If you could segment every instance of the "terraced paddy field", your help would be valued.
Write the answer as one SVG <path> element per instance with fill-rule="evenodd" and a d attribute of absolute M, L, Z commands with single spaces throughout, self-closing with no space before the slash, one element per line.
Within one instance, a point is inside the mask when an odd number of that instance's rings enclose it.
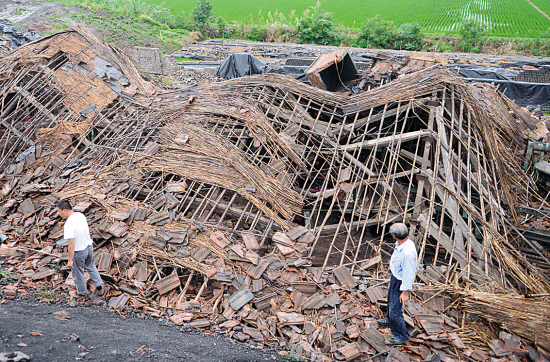
<path fill-rule="evenodd" d="M 332 13 L 339 23 L 352 28 L 360 28 L 366 19 L 379 15 L 386 20 L 390 20 L 397 24 L 416 22 L 423 26 L 430 33 L 452 33 L 456 31 L 464 19 L 475 19 L 484 23 L 489 30 L 491 35 L 505 37 L 534 37 L 550 29 L 550 20 L 534 8 L 533 4 L 550 16 L 550 0 L 531 0 L 532 4 L 526 0 L 327 0 L 322 2 L 321 8 Z M 292 19 L 296 15 L 300 16 L 305 9 L 316 4 L 316 0 L 306 0 L 299 2 L 292 0 L 270 0 L 260 1 L 238 0 L 209 0 L 216 15 L 224 17 L 227 21 L 238 21 L 250 19 L 259 24 L 261 18 L 267 19 L 269 12 L 273 13 L 277 11 L 284 14 L 288 19 Z M 188 15 L 196 4 L 198 0 L 144 0 L 151 4 L 160 4 L 164 2 L 165 6 L 173 8 L 176 12 L 183 11 Z M 294 16 L 289 15 L 294 9 Z"/>

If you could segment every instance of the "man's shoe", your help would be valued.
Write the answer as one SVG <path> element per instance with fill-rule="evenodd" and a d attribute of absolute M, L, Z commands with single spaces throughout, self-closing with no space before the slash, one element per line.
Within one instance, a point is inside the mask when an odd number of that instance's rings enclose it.
<path fill-rule="evenodd" d="M 389 322 L 387 318 L 381 318 L 383 319 L 378 319 L 377 321 L 380 326 L 389 326 Z"/>
<path fill-rule="evenodd" d="M 98 296 L 103 297 L 107 292 L 110 288 L 106 285 L 103 285 L 102 287 L 96 288 Z"/>
<path fill-rule="evenodd" d="M 408 341 L 406 340 L 408 339 L 402 339 L 395 336 L 392 336 L 392 337 L 386 340 L 385 339 L 385 344 L 390 345 L 398 345 L 403 344 Z"/>

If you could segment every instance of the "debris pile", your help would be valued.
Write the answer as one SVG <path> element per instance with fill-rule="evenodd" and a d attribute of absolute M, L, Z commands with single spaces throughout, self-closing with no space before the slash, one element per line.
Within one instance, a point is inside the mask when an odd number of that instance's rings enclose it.
<path fill-rule="evenodd" d="M 10 51 L 19 47 L 27 42 L 31 42 L 40 38 L 40 36 L 34 32 L 30 30 L 26 31 L 22 31 L 6 20 L 0 19 L 0 56 L 7 54 Z"/>
<path fill-rule="evenodd" d="M 41 286 L 49 290 L 68 291 L 73 283 L 69 274 L 55 268 L 67 256 L 57 244 L 63 236 L 63 223 L 54 209 L 58 198 L 70 199 L 76 211 L 86 213 L 95 244 L 96 262 L 103 278 L 112 288 L 107 297 L 109 306 L 122 313 L 132 309 L 143 315 L 169 318 L 176 324 L 225 333 L 239 341 L 269 347 L 285 347 L 291 354 L 318 360 L 485 360 L 490 354 L 515 361 L 528 355 L 548 357 L 550 345 L 547 320 L 540 317 L 550 291 L 548 252 L 537 243 L 512 232 L 518 216 L 517 206 L 528 203 L 527 187 L 532 183 L 517 160 L 537 121 L 490 85 L 466 83 L 441 66 L 429 67 L 362 94 L 350 97 L 310 87 L 283 75 L 265 74 L 163 92 L 143 80 L 129 61 L 117 49 L 103 45 L 82 28 L 73 28 L 28 45 L 0 60 L 0 86 L 2 90 L 0 142 L 4 145 L 0 160 L 0 263 L 14 274 L 15 282 L 3 287 L 3 295 L 16 295 Z M 389 350 L 383 343 L 390 330 L 379 328 L 375 319 L 383 317 L 387 263 L 393 247 L 386 231 L 397 220 L 410 223 L 410 235 L 419 248 L 418 292 L 405 308 L 412 337 L 407 345 Z M 495 312 L 524 308 L 527 304 L 533 313 L 505 318 Z M 495 322 L 524 339 L 491 328 L 482 318 Z M 499 311 L 487 310 L 491 297 L 508 307 Z M 534 266 L 524 255 L 535 255 L 546 264 Z M 531 331 L 515 327 L 527 321 Z"/>
<path fill-rule="evenodd" d="M 214 82 L 220 79 L 214 74 L 208 72 L 202 71 L 187 71 L 182 69 L 176 72 L 173 77 L 177 79 L 177 84 L 172 83 L 171 86 L 186 86 L 195 85 L 201 83 Z"/>

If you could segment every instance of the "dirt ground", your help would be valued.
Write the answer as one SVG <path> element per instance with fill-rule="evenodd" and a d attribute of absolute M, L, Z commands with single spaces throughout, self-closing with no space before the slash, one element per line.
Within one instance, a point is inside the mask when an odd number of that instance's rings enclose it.
<path fill-rule="evenodd" d="M 148 320 L 136 317 L 125 317 L 96 306 L 70 308 L 63 305 L 52 305 L 37 303 L 30 297 L 28 300 L 16 299 L 0 301 L 0 352 L 20 351 L 28 355 L 33 362 L 62 362 L 79 360 L 90 361 L 198 361 L 212 362 L 225 361 L 231 362 L 277 361 L 276 352 L 263 351 L 239 344 L 224 336 L 206 335 L 192 328 L 178 327 L 166 320 L 152 319 Z M 54 312 L 65 311 L 69 316 L 69 320 L 57 320 Z"/>

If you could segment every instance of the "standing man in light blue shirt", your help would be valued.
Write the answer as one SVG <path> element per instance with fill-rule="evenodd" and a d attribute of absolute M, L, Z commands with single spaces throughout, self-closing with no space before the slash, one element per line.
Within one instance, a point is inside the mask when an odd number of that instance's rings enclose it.
<path fill-rule="evenodd" d="M 378 321 L 382 326 L 389 326 L 393 335 L 386 343 L 391 345 L 402 344 L 408 340 L 408 335 L 402 309 L 402 306 L 408 302 L 416 274 L 418 256 L 414 242 L 408 236 L 408 229 L 406 225 L 402 223 L 395 223 L 390 228 L 390 233 L 396 241 L 395 248 L 390 261 L 391 279 L 388 294 L 388 308 L 387 317 Z"/>

